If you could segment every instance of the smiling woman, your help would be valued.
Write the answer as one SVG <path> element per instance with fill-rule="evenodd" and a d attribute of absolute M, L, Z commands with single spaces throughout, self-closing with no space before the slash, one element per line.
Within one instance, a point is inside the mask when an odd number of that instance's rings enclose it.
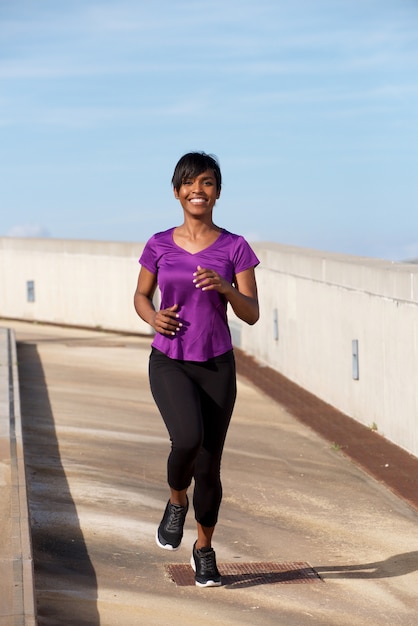
<path fill-rule="evenodd" d="M 257 291 L 254 269 L 259 261 L 244 238 L 217 226 L 213 221 L 213 210 L 221 191 L 221 173 L 217 159 L 204 153 L 188 153 L 182 157 L 176 166 L 172 180 L 175 198 L 179 200 L 183 210 L 183 224 L 152 236 L 147 243 L 140 259 L 141 267 L 134 299 L 136 312 L 157 331 L 152 346 L 149 368 L 151 391 L 168 430 L 172 445 L 168 463 L 168 479 L 170 497 L 156 535 L 157 546 L 169 550 L 179 549 L 183 534 L 183 527 L 189 504 L 187 491 L 194 478 L 193 502 L 197 526 L 197 539 L 193 547 L 191 563 L 195 573 L 196 586 L 220 586 L 221 580 L 211 542 L 217 521 L 222 495 L 220 467 L 223 448 L 236 397 L 235 363 L 227 317 L 227 305 L 231 306 L 238 317 L 249 324 L 255 324 L 259 315 Z M 161 309 L 156 311 L 151 300 L 158 285 L 161 292 Z"/>
<path fill-rule="evenodd" d="M 215 176 L 212 169 L 209 169 L 194 178 L 190 177 L 183 178 L 182 182 L 179 188 L 174 190 L 175 196 L 180 202 L 184 212 L 194 216 L 212 215 L 213 208 L 220 194 L 220 189 L 218 189 Z M 175 238 L 182 238 L 186 234 L 180 228 L 176 230 Z M 184 242 L 185 244 L 191 241 L 188 232 Z M 205 240 L 204 244 L 208 243 Z"/>

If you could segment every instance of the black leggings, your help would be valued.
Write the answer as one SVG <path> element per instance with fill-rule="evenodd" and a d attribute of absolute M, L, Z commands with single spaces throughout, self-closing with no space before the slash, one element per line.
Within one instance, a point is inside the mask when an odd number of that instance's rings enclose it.
<path fill-rule="evenodd" d="M 171 488 L 180 491 L 189 487 L 193 477 L 195 481 L 193 499 L 196 521 L 207 527 L 215 526 L 222 497 L 222 487 L 220 477 L 220 467 L 223 448 L 236 397 L 236 375 L 234 355 L 232 351 L 204 362 L 183 361 L 172 359 L 153 348 L 150 356 L 149 371 L 151 389 L 154 399 L 166 425 L 171 441 L 171 450 L 168 460 L 168 483 Z"/>

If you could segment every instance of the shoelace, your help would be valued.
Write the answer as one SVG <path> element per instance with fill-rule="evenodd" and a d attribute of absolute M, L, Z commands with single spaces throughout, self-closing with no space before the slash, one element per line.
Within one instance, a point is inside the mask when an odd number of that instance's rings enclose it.
<path fill-rule="evenodd" d="M 200 569 L 202 574 L 216 574 L 216 566 L 215 555 L 214 551 L 206 552 L 198 551 Z"/>
<path fill-rule="evenodd" d="M 184 508 L 179 505 L 171 505 L 170 510 L 169 518 L 165 529 L 169 532 L 177 532 L 181 527 L 183 522 Z"/>

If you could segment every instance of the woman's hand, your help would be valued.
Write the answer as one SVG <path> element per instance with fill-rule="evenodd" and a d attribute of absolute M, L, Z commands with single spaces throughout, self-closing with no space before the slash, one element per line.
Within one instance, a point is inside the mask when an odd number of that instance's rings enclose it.
<path fill-rule="evenodd" d="M 183 324 L 178 320 L 179 315 L 176 312 L 178 308 L 177 303 L 169 308 L 161 310 L 155 313 L 154 319 L 152 325 L 156 332 L 166 335 L 175 335 L 179 331 Z"/>
<path fill-rule="evenodd" d="M 215 271 L 211 269 L 205 268 L 198 266 L 196 271 L 193 275 L 194 277 L 193 282 L 196 288 L 200 288 L 202 291 L 211 290 L 215 290 L 220 293 L 224 294 L 232 287 L 226 280 Z"/>
<path fill-rule="evenodd" d="M 165 335 L 175 335 L 183 325 L 178 321 L 179 316 L 177 312 L 178 304 L 172 306 L 157 312 L 154 307 L 152 300 L 154 294 L 157 286 L 157 277 L 144 267 L 141 267 L 138 278 L 137 286 L 134 297 L 134 302 L 135 308 L 139 316 L 146 322 L 153 327 L 156 332 Z"/>
<path fill-rule="evenodd" d="M 259 308 L 257 292 L 257 287 L 255 279 L 254 268 L 250 268 L 237 274 L 234 281 L 236 286 L 232 285 L 221 276 L 214 270 L 198 266 L 193 279 L 195 286 L 203 291 L 215 290 L 224 295 L 237 316 L 242 320 L 251 325 L 255 323 L 259 318 Z"/>

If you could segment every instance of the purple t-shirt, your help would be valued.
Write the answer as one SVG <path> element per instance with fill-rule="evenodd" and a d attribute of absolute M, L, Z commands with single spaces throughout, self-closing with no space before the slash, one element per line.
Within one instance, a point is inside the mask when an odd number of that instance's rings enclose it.
<path fill-rule="evenodd" d="M 213 357 L 218 356 L 232 349 L 232 342 L 227 320 L 227 299 L 215 290 L 204 291 L 195 287 L 193 273 L 197 270 L 197 266 L 214 270 L 232 284 L 236 274 L 258 265 L 259 260 L 245 239 L 241 236 L 222 230 L 217 240 L 205 249 L 193 254 L 178 246 L 173 239 L 174 227 L 163 232 L 157 233 L 149 239 L 139 260 L 140 264 L 157 277 L 159 287 L 161 294 L 161 310 L 178 304 L 177 311 L 182 327 L 174 336 L 156 333 L 152 345 L 171 358 L 192 361 L 205 361 Z"/>

